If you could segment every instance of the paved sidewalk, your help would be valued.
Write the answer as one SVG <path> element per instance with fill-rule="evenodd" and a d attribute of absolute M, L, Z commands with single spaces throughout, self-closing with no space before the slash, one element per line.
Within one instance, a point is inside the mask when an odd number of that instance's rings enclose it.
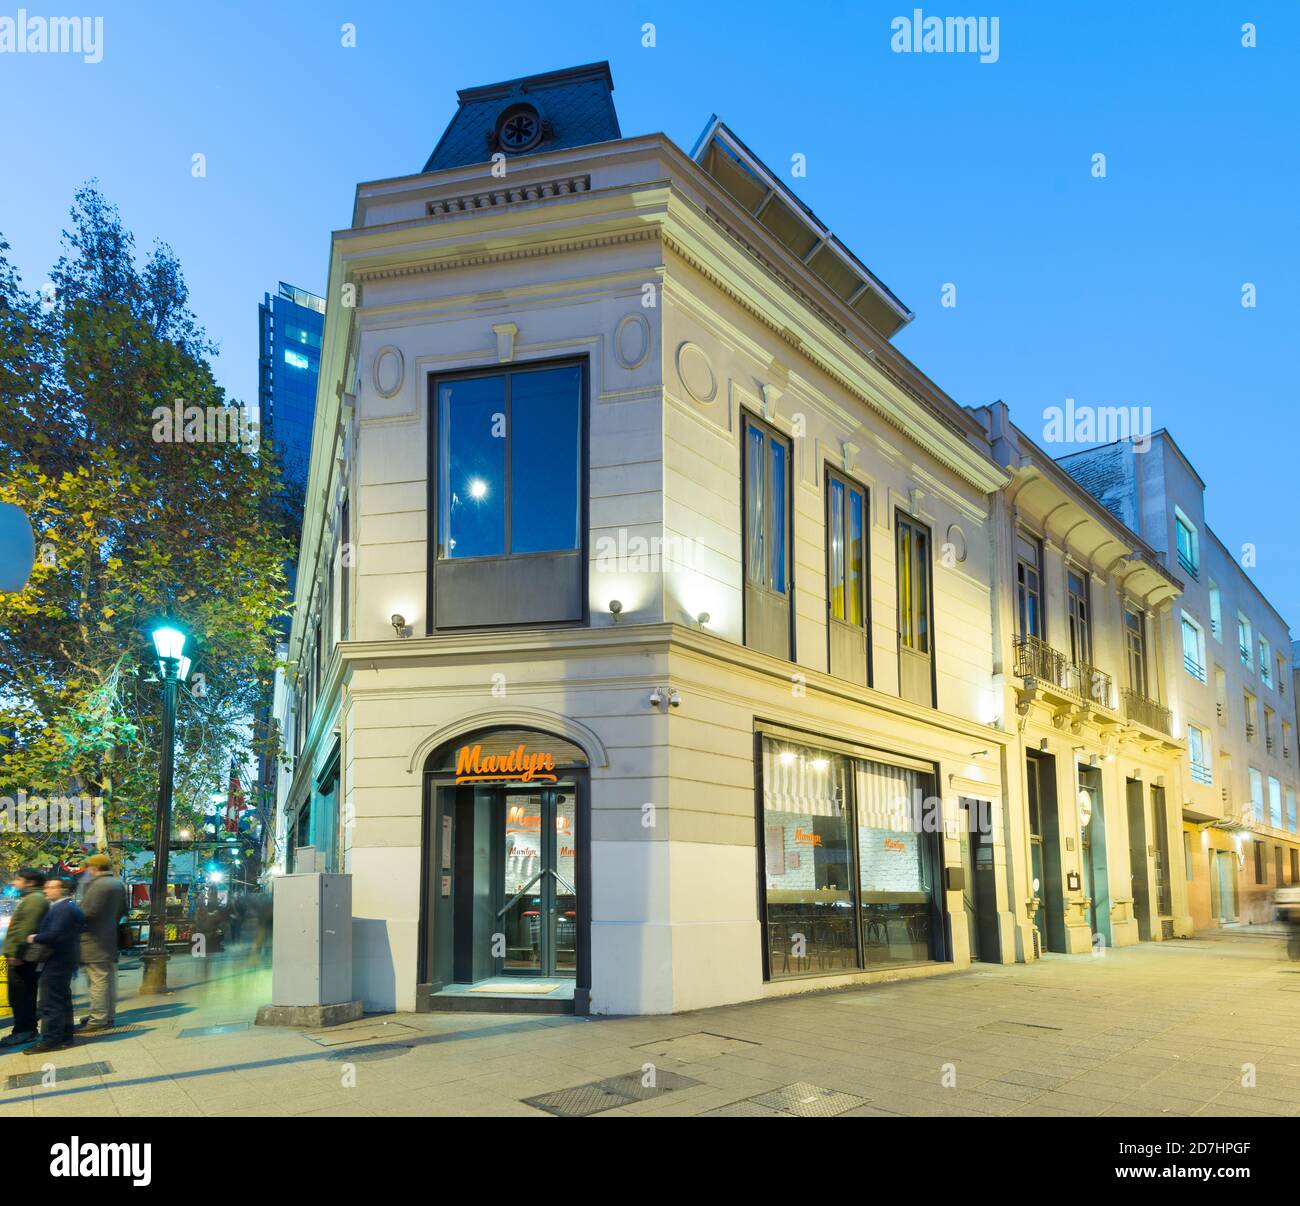
<path fill-rule="evenodd" d="M 510 1115 L 540 1117 L 596 1109 L 598 1118 L 648 1114 L 843 1115 L 1300 1115 L 1300 963 L 1287 962 L 1279 939 L 1218 931 L 1195 938 L 1110 951 L 1102 958 L 1050 956 L 1034 965 L 987 966 L 940 977 L 661 1017 L 610 1019 L 474 1014 L 387 1014 L 316 1034 L 251 1026 L 256 1007 L 269 999 L 269 972 L 242 970 L 238 953 L 213 959 L 207 983 L 195 982 L 196 964 L 187 958 L 172 962 L 173 996 L 137 997 L 138 969 L 124 973 L 123 1033 L 104 1035 L 44 1059 L 16 1054 L 0 1057 L 0 1087 L 12 1076 L 54 1070 L 53 1082 L 0 1089 L 0 1117 L 156 1115 Z"/>

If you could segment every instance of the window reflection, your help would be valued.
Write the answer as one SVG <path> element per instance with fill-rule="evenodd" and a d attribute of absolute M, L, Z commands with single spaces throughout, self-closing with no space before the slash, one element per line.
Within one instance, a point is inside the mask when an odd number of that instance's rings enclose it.
<path fill-rule="evenodd" d="M 439 556 L 445 558 L 489 557 L 574 550 L 581 546 L 581 469 L 582 369 L 575 364 L 550 369 L 517 371 L 444 383 L 438 389 Z"/>

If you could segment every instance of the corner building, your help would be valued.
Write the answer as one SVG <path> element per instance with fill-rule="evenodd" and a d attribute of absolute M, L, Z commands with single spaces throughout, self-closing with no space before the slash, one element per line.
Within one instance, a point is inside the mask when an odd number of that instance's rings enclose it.
<path fill-rule="evenodd" d="M 1011 476 L 990 454 L 989 432 L 890 345 L 911 312 L 716 118 L 689 155 L 661 135 L 621 136 L 605 64 L 468 90 L 423 172 L 358 187 L 352 227 L 334 234 L 310 482 L 290 655 L 298 670 L 283 722 L 294 757 L 282 791 L 278 865 L 333 868 L 353 875 L 354 988 L 368 1009 L 527 1009 L 605 1013 L 667 1012 L 1030 956 L 1025 827 L 1001 786 L 1016 732 L 995 667 L 995 503 Z"/>

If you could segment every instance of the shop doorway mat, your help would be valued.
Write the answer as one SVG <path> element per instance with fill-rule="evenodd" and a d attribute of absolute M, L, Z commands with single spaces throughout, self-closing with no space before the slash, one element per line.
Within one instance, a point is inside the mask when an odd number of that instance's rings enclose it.
<path fill-rule="evenodd" d="M 508 986 L 497 984 L 471 986 L 467 991 L 481 993 L 491 993 L 504 995 L 525 994 L 546 994 L 557 990 L 562 986 L 558 983 L 551 983 L 537 984 L 525 981 L 517 985 L 512 984 Z"/>

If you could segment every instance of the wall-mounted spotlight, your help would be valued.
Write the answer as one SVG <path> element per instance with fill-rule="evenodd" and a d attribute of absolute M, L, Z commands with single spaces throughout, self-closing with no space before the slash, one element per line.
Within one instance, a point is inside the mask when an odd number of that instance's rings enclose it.
<path fill-rule="evenodd" d="M 680 707 L 681 703 L 681 697 L 677 690 L 672 690 L 669 696 L 669 705 L 674 708 Z"/>
<path fill-rule="evenodd" d="M 702 628 L 708 625 L 711 619 L 710 613 L 706 611 L 702 611 L 697 615 L 696 619 L 701 628 Z"/>
<path fill-rule="evenodd" d="M 394 629 L 397 636 L 402 637 L 407 634 L 406 619 L 401 613 L 394 613 L 390 618 L 390 622 Z"/>
<path fill-rule="evenodd" d="M 618 623 L 618 618 L 623 609 L 623 605 L 621 601 L 617 599 L 609 600 L 608 609 L 612 617 L 614 623 Z"/>
<path fill-rule="evenodd" d="M 1040 739 L 1039 746 L 1039 750 L 1042 752 L 1047 752 L 1049 748 L 1049 739 L 1045 738 Z"/>

